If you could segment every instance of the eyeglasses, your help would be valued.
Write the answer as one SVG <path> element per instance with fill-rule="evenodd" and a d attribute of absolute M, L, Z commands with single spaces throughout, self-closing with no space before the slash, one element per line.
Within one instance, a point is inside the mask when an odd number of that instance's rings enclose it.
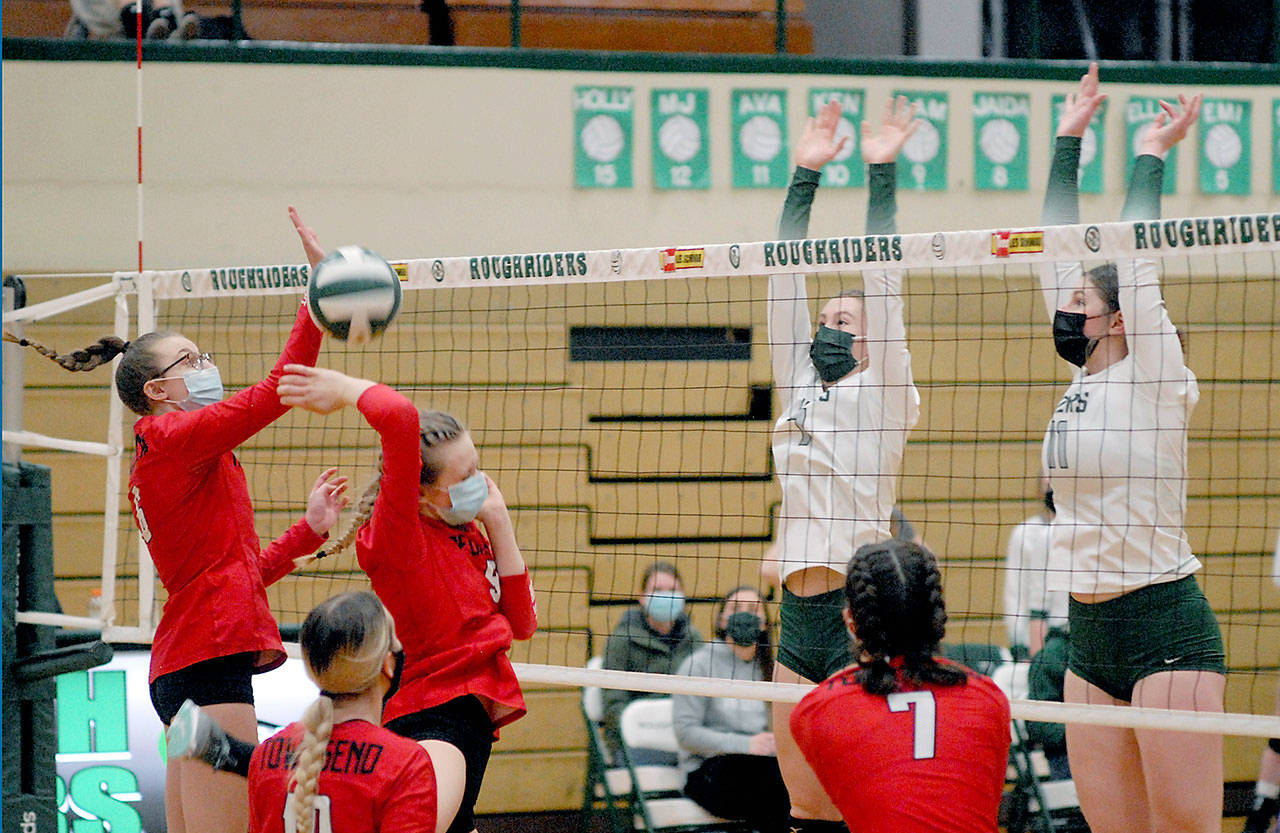
<path fill-rule="evenodd" d="M 166 378 L 168 372 L 178 365 L 184 362 L 188 363 L 192 369 L 197 371 L 213 365 L 212 353 L 204 352 L 206 353 L 192 354 L 188 353 L 183 355 L 160 371 L 153 379 L 161 379 Z"/>

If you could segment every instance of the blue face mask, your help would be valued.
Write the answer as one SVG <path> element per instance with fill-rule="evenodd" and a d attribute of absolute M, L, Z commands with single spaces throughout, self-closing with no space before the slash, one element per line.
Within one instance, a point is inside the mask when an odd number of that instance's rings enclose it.
<path fill-rule="evenodd" d="M 452 507 L 438 508 L 442 519 L 450 525 L 459 526 L 474 520 L 488 496 L 487 480 L 483 472 L 479 471 L 464 480 L 448 488 Z"/>
<path fill-rule="evenodd" d="M 224 397 L 224 390 L 219 371 L 217 366 L 210 366 L 201 369 L 184 373 L 182 377 L 188 392 L 187 398 L 183 401 L 175 403 L 182 411 L 193 411 L 221 401 Z"/>
<path fill-rule="evenodd" d="M 685 598 L 681 592 L 672 590 L 663 591 L 656 591 L 649 596 L 645 605 L 645 611 L 648 617 L 658 623 L 672 623 L 683 613 Z"/>

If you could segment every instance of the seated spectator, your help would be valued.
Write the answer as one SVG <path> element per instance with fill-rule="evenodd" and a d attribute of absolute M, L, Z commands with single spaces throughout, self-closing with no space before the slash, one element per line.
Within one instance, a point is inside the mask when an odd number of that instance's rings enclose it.
<path fill-rule="evenodd" d="M 674 565 L 666 562 L 655 562 L 644 571 L 639 605 L 626 611 L 607 641 L 604 658 L 604 669 L 673 674 L 679 665 L 704 639 L 692 625 L 686 612 L 682 581 Z M 620 764 L 619 720 L 624 707 L 635 698 L 656 696 L 651 693 L 605 688 L 603 695 L 604 717 L 604 736 L 614 755 L 616 765 Z M 644 751 L 644 760 L 635 763 L 675 763 L 674 757 L 658 751 Z"/>
<path fill-rule="evenodd" d="M 1043 701 L 1063 702 L 1068 655 L 1068 631 L 1064 628 L 1049 628 L 1040 650 L 1032 657 L 1028 677 L 1028 699 Z M 1071 777 L 1067 755 L 1065 724 L 1034 721 L 1027 721 L 1026 726 L 1028 740 L 1042 749 L 1050 766 L 1051 776 L 1055 779 L 1066 779 Z"/>
<path fill-rule="evenodd" d="M 135 39 L 140 25 L 145 39 L 191 40 L 199 37 L 200 17 L 194 12 L 184 11 L 180 0 L 143 0 L 141 22 L 139 23 L 136 3 L 131 0 L 70 0 L 72 18 L 66 29 L 65 36 L 72 39 Z"/>
<path fill-rule="evenodd" d="M 760 700 L 697 696 L 676 694 L 673 699 L 673 724 L 680 746 L 679 765 L 686 775 L 685 793 L 710 813 L 728 819 L 745 819 L 759 833 L 780 833 L 786 829 L 790 802 L 777 760 L 768 702 Z M 756 681 L 772 679 L 773 659 L 769 626 L 760 593 L 753 587 L 743 585 L 731 591 L 721 603 L 716 616 L 716 640 L 697 649 L 678 668 L 679 675 Z"/>

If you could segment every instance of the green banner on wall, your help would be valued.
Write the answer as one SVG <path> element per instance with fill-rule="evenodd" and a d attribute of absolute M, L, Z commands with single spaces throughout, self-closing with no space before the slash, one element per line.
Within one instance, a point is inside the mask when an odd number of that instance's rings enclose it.
<path fill-rule="evenodd" d="M 901 95 L 917 105 L 917 116 L 924 121 L 906 143 L 899 157 L 897 165 L 899 187 L 926 190 L 947 190 L 947 139 L 949 115 L 948 93 L 942 92 L 900 91 L 893 92 L 894 97 Z"/>
<path fill-rule="evenodd" d="M 1127 160 L 1126 165 L 1125 183 L 1127 187 L 1142 136 L 1145 130 L 1162 111 L 1159 104 L 1159 98 L 1152 97 L 1132 96 L 1128 101 L 1125 111 Z M 1178 147 L 1174 146 L 1165 158 L 1162 194 L 1176 193 Z"/>
<path fill-rule="evenodd" d="M 1280 99 L 1274 99 L 1272 106 L 1272 147 L 1273 151 L 1272 158 L 1273 192 L 1280 195 Z"/>
<path fill-rule="evenodd" d="M 658 189 L 709 189 L 711 181 L 708 124 L 708 93 L 706 89 L 668 89 L 653 89 L 651 97 L 652 149 L 653 186 Z"/>
<path fill-rule="evenodd" d="M 1028 187 L 1028 161 L 1030 98 L 1028 94 L 975 92 L 973 103 L 974 157 L 974 185 L 977 190 L 1025 191 Z"/>
<path fill-rule="evenodd" d="M 734 89 L 731 98 L 732 114 L 731 119 L 733 158 L 733 186 L 737 188 L 785 188 L 789 180 L 789 158 L 786 117 L 786 89 Z"/>
<path fill-rule="evenodd" d="M 813 116 L 831 100 L 838 100 L 842 105 L 841 117 L 837 126 L 836 139 L 847 138 L 847 142 L 834 159 L 824 167 L 820 183 L 822 187 L 860 187 L 865 185 L 865 167 L 860 150 L 860 127 L 864 117 L 865 93 L 860 89 L 815 88 L 808 91 L 808 115 Z"/>
<path fill-rule="evenodd" d="M 1251 193 L 1251 102 L 1247 100 L 1215 99 L 1203 100 L 1199 129 L 1199 154 L 1200 188 L 1202 193 L 1241 195 Z"/>
<path fill-rule="evenodd" d="M 632 143 L 634 96 L 630 87 L 576 86 L 573 98 L 574 128 L 575 184 L 582 188 L 631 188 L 633 183 L 632 166 Z"/>
<path fill-rule="evenodd" d="M 1078 186 L 1079 192 L 1095 194 L 1102 193 L 1104 189 L 1104 179 L 1105 117 L 1108 102 L 1104 100 L 1094 114 L 1081 140 Z M 1052 119 L 1049 132 L 1051 153 L 1054 144 L 1060 115 L 1065 103 L 1065 95 L 1055 95 L 1052 99 L 1051 113 Z"/>

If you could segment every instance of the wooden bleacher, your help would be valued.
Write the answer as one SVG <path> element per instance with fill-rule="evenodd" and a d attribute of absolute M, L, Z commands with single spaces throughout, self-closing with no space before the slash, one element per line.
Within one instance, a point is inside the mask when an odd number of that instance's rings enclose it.
<path fill-rule="evenodd" d="M 647 309 L 639 282 L 602 289 L 610 304 L 592 303 L 582 287 L 524 290 L 505 298 L 518 320 L 505 321 L 502 352 L 432 355 L 421 345 L 459 343 L 492 311 L 441 292 L 434 317 L 405 318 L 379 342 L 387 361 L 361 367 L 411 391 L 416 402 L 457 412 L 472 424 L 484 466 L 505 489 L 537 591 L 544 630 L 512 651 L 514 659 L 579 665 L 602 644 L 623 608 L 610 604 L 634 595 L 641 571 L 656 557 L 677 562 L 692 597 L 713 597 L 739 582 L 755 582 L 758 560 L 772 535 L 778 492 L 769 475 L 769 421 L 663 421 L 662 416 L 744 412 L 752 385 L 770 384 L 761 284 L 744 298 L 741 278 L 732 291 L 719 284 L 693 294 L 702 301 Z M 923 415 L 908 444 L 899 490 L 904 511 L 943 560 L 951 617 L 950 640 L 1001 642 L 1002 555 L 1010 528 L 1037 510 L 1034 494 L 1044 420 L 1066 381 L 1031 286 L 950 279 L 937 286 L 923 277 L 908 281 L 908 328 Z M 1190 433 L 1188 534 L 1206 566 L 1199 578 L 1222 624 L 1233 675 L 1226 694 L 1231 711 L 1270 712 L 1280 645 L 1280 596 L 1270 578 L 1270 555 L 1280 518 L 1276 499 L 1280 449 L 1266 416 L 1280 412 L 1280 389 L 1256 376 L 1280 366 L 1280 345 L 1271 322 L 1280 319 L 1280 294 L 1228 282 L 1216 286 L 1170 274 L 1165 293 L 1175 320 L 1190 320 L 1191 365 L 1200 378 L 1201 395 Z M 536 687 L 529 691 L 530 716 L 503 731 L 478 808 L 482 813 L 574 808 L 579 805 L 585 755 L 577 691 Z M 292 413 L 280 422 L 287 428 L 253 438 L 241 452 L 264 535 L 294 520 L 315 471 L 290 461 L 316 438 L 367 466 L 376 440 L 354 412 L 324 418 Z M 756 343 L 750 362 L 581 363 L 568 361 L 568 328 L 576 324 L 705 323 L 728 309 L 734 326 L 752 325 Z M 68 613 L 82 613 L 101 570 L 102 461 L 31 449 L 24 458 L 53 466 L 57 591 Z M 27 359 L 27 423 L 65 436 L 101 441 L 109 396 L 104 374 L 69 374 L 31 352 Z M 270 588 L 272 602 L 286 621 L 327 592 L 363 582 L 349 553 Z M 279 346 L 279 323 L 227 330 L 204 325 L 195 340 L 216 353 L 227 379 L 239 379 L 271 358 L 231 356 L 234 341 Z M 110 311 L 105 305 L 38 326 L 41 338 L 58 346 L 81 347 L 105 331 Z M 1226 775 L 1231 780 L 1253 778 L 1257 743 L 1229 738 Z M 709 605 L 697 605 L 694 621 L 709 632 Z M 622 414 L 645 415 L 649 422 L 592 421 Z M 132 520 L 124 513 L 121 539 L 131 547 Z M 834 283 L 815 279 L 813 295 L 829 294 Z M 127 597 L 121 611 L 126 622 L 136 615 Z"/>
<path fill-rule="evenodd" d="M 776 51 L 776 0 L 520 0 L 521 46 L 530 48 L 711 53 L 771 53 Z M 252 39 L 271 41 L 424 45 L 428 43 L 428 16 L 420 10 L 418 0 L 243 0 L 241 16 L 244 28 Z M 506 47 L 511 45 L 510 3 L 503 0 L 450 0 L 458 46 Z M 71 12 L 66 0 L 4 0 L 3 31 L 5 37 L 61 37 Z M 804 0 L 788 0 L 787 52 L 804 55 L 812 52 L 812 29 L 804 17 Z M 230 14 L 230 0 L 186 0 L 184 7 L 207 17 Z"/>

